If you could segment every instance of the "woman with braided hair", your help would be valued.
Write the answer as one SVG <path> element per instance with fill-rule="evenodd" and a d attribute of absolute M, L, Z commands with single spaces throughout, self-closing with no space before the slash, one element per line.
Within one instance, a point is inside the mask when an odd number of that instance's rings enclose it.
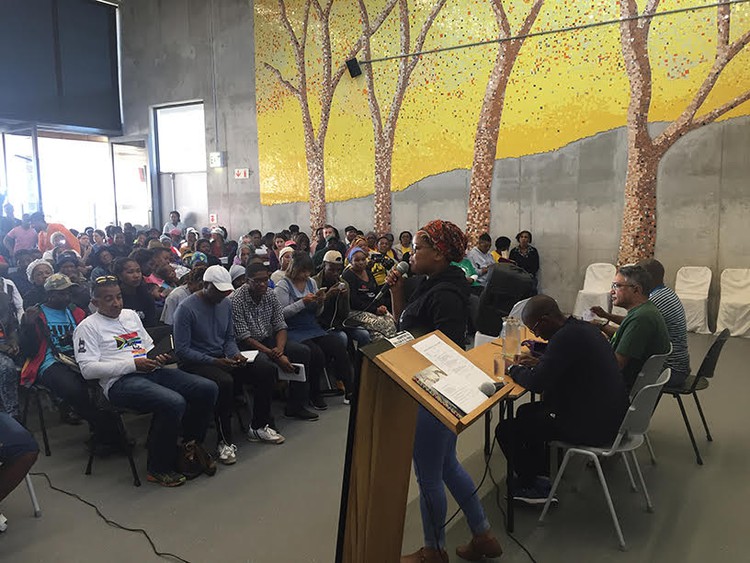
<path fill-rule="evenodd" d="M 502 552 L 501 546 L 490 530 L 490 526 L 475 490 L 475 484 L 456 458 L 456 435 L 421 406 L 418 413 L 413 457 L 420 493 L 420 505 L 424 535 L 424 546 L 419 551 L 401 558 L 401 563 L 443 563 L 449 561 L 445 548 L 445 525 L 447 502 L 444 486 L 448 488 L 464 513 L 473 536 L 469 544 L 456 548 L 457 555 L 468 560 L 479 560 L 485 557 L 498 557 Z M 400 330 L 421 329 L 428 332 L 439 330 L 458 345 L 463 347 L 467 330 L 469 286 L 463 271 L 450 263 L 462 260 L 467 246 L 467 239 L 459 227 L 449 221 L 433 220 L 416 232 L 414 250 L 410 258 L 411 272 L 426 276 L 406 300 L 404 293 L 404 283 L 400 273 L 393 269 L 388 275 L 387 282 L 390 286 L 394 317 L 399 319 Z"/>

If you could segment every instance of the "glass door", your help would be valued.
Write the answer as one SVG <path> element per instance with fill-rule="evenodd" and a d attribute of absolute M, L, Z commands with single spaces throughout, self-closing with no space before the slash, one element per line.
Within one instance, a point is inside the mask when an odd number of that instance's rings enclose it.
<path fill-rule="evenodd" d="M 9 202 L 13 207 L 15 215 L 18 219 L 25 213 L 33 213 L 40 210 L 40 185 L 37 136 L 35 127 L 21 129 L 9 130 L 2 134 L 2 155 L 4 172 L 2 189 L 0 196 L 3 208 Z"/>
<path fill-rule="evenodd" d="M 115 139 L 110 141 L 110 147 L 112 156 L 117 222 L 120 226 L 127 222 L 137 227 L 151 225 L 152 209 L 152 199 L 148 168 L 148 153 L 145 139 L 131 140 L 121 140 Z"/>

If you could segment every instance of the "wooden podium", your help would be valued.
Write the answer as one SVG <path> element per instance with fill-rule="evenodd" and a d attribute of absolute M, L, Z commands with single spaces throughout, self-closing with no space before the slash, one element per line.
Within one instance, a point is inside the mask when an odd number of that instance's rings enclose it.
<path fill-rule="evenodd" d="M 471 412 L 458 418 L 413 380 L 413 376 L 432 364 L 412 346 L 434 334 L 459 352 L 492 377 L 492 349 L 483 347 L 484 354 L 467 353 L 439 332 L 434 332 L 395 348 L 385 340 L 364 348 L 361 377 L 350 417 L 341 504 L 336 559 L 337 563 L 382 563 L 399 562 L 401 551 L 417 412 L 420 404 L 457 435 L 480 418 L 491 408 L 515 390 L 513 385 L 507 385 Z"/>

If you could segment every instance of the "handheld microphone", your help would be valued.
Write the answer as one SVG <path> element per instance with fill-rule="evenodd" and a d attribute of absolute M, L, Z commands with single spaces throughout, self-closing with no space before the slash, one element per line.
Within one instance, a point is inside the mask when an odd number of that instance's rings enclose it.
<path fill-rule="evenodd" d="M 505 386 L 505 381 L 493 382 L 485 381 L 479 387 L 480 391 L 488 397 L 490 397 L 493 395 Z"/>
<path fill-rule="evenodd" d="M 409 270 L 409 265 L 406 261 L 401 261 L 392 269 L 397 271 L 403 275 L 407 274 Z M 386 282 L 377 295 L 373 300 L 373 302 L 380 300 L 388 291 L 390 286 Z"/>

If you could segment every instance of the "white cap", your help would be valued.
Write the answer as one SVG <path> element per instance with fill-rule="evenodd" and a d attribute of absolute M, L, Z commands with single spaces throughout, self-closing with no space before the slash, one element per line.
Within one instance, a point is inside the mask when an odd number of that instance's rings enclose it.
<path fill-rule="evenodd" d="M 232 281 L 236 280 L 239 276 L 245 275 L 246 271 L 245 267 L 241 265 L 236 264 L 232 265 L 229 271 L 229 274 Z"/>
<path fill-rule="evenodd" d="M 223 267 L 219 265 L 215 265 L 207 268 L 203 277 L 203 281 L 213 284 L 219 292 L 228 292 L 234 290 L 229 272 Z"/>

